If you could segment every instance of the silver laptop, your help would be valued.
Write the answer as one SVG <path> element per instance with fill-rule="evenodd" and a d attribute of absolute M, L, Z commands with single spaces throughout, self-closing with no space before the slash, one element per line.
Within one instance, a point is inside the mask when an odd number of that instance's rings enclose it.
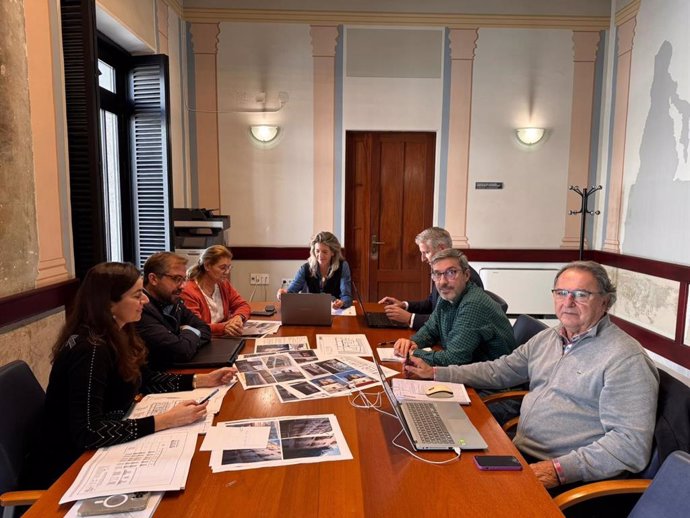
<path fill-rule="evenodd" d="M 374 358 L 382 383 L 385 392 L 411 444 L 415 450 L 450 450 L 455 448 L 466 449 L 486 449 L 488 445 L 474 426 L 458 403 L 454 402 L 448 402 L 398 401 L 378 362 Z"/>
<path fill-rule="evenodd" d="M 325 326 L 332 325 L 331 304 L 333 297 L 327 293 L 285 293 L 281 295 L 281 319 L 282 325 Z"/>

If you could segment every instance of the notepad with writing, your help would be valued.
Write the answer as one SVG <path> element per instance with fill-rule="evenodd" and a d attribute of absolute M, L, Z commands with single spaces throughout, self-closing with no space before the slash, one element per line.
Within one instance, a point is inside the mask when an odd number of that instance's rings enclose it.
<path fill-rule="evenodd" d="M 432 386 L 441 384 L 449 388 L 453 391 L 453 396 L 443 399 L 443 402 L 456 402 L 462 405 L 470 405 L 470 399 L 464 385 L 459 383 L 441 382 L 430 380 L 419 380 L 399 378 L 394 378 L 392 383 L 395 396 L 401 401 L 431 401 L 430 397 L 426 395 L 426 389 Z"/>

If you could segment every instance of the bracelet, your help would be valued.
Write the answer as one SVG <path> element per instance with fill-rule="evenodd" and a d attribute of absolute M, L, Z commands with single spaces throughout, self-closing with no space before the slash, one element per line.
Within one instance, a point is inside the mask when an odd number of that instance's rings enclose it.
<path fill-rule="evenodd" d="M 566 480 L 565 473 L 563 469 L 563 468 L 558 460 L 554 458 L 552 462 L 558 481 L 560 485 L 564 484 Z"/>
<path fill-rule="evenodd" d="M 193 389 L 196 389 L 197 387 L 197 374 L 194 374 L 192 378 L 192 385 Z"/>

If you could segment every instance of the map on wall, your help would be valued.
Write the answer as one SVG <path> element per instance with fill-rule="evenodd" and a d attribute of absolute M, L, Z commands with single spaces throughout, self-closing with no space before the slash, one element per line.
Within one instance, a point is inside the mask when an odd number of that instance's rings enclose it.
<path fill-rule="evenodd" d="M 672 339 L 675 337 L 675 332 L 679 291 L 679 282 L 633 272 L 626 270 L 606 267 L 611 279 L 617 287 L 617 301 L 610 310 L 611 314 L 647 329 Z"/>
<path fill-rule="evenodd" d="M 655 54 L 652 83 L 649 92 L 649 106 L 639 147 L 639 168 L 635 182 L 631 187 L 628 201 L 623 248 L 625 254 L 659 258 L 665 261 L 690 264 L 690 229 L 687 224 L 690 219 L 690 180 L 681 173 L 690 166 L 690 96 L 684 94 L 690 87 L 682 77 L 673 77 L 671 72 L 674 49 L 670 41 L 663 41 Z"/>

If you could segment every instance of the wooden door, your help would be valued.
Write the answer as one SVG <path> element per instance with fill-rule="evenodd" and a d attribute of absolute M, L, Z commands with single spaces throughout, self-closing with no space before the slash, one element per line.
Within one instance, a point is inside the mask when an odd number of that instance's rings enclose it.
<path fill-rule="evenodd" d="M 428 266 L 422 264 L 414 238 L 422 230 L 432 225 L 433 209 L 435 134 L 416 132 L 347 132 L 346 139 L 345 249 L 348 261 L 352 269 L 353 279 L 365 301 L 375 301 L 386 295 L 415 300 L 427 297 L 430 287 Z"/>

